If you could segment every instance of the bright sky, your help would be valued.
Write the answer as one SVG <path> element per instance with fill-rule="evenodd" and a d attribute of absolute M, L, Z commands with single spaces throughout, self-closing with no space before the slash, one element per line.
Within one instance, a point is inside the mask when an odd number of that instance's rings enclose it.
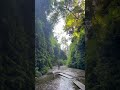
<path fill-rule="evenodd" d="M 59 42 L 61 45 L 61 49 L 67 48 L 66 47 L 66 45 L 62 44 L 62 40 L 61 41 L 62 37 L 65 37 L 68 41 L 67 42 L 68 46 L 69 46 L 71 42 L 70 37 L 63 29 L 65 24 L 65 22 L 63 18 L 60 18 L 58 22 L 54 27 L 53 31 L 55 38 L 56 36 L 58 40 L 58 44 Z"/>

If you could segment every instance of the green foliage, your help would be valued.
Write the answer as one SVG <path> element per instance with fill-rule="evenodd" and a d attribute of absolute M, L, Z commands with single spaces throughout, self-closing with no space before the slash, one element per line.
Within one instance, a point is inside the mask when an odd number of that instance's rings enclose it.
<path fill-rule="evenodd" d="M 51 5 L 49 0 L 44 1 L 46 0 L 40 0 L 42 1 L 36 0 L 36 5 L 35 12 L 36 16 L 35 19 L 35 67 L 37 68 L 36 72 L 36 76 L 38 76 L 46 74 L 50 68 L 52 68 L 53 65 L 56 65 L 59 59 L 64 59 L 65 55 L 66 56 L 62 51 L 61 49 L 60 51 L 60 46 L 57 42 L 56 38 L 53 36 L 52 27 L 53 29 L 53 24 L 52 24 L 47 20 L 47 16 L 46 13 L 52 8 L 50 7 Z M 42 11 L 40 7 L 44 7 Z"/>
<path fill-rule="evenodd" d="M 38 67 L 36 67 L 35 70 L 35 77 L 39 77 L 42 76 L 41 72 L 38 71 Z"/>
<path fill-rule="evenodd" d="M 86 72 L 86 89 L 89 90 L 119 90 L 120 86 L 120 77 L 119 79 L 120 72 L 120 68 L 119 66 L 120 62 L 119 57 L 120 59 L 120 55 L 118 54 L 120 50 L 120 45 L 118 44 L 119 43 L 120 35 L 119 37 L 120 32 L 119 27 L 120 29 L 119 21 L 120 23 L 120 17 L 119 19 L 120 14 L 119 7 L 118 9 L 120 2 L 117 0 L 112 0 L 106 1 L 102 0 L 98 0 L 98 1 L 94 7 L 93 11 L 95 11 L 94 15 L 92 17 L 92 28 L 88 34 L 90 35 L 87 42 L 86 43 L 86 61 L 87 65 Z"/>
<path fill-rule="evenodd" d="M 61 61 L 62 65 L 66 65 L 67 64 L 67 60 L 63 60 Z"/>
<path fill-rule="evenodd" d="M 58 42 L 57 44 L 57 41 L 53 35 L 51 35 L 50 40 L 53 47 L 57 46 Z"/>
<path fill-rule="evenodd" d="M 85 30 L 81 30 L 80 34 L 79 32 L 79 37 L 73 38 L 73 40 L 71 41 L 73 41 L 71 45 L 70 44 L 70 49 L 68 57 L 67 65 L 70 67 L 77 68 L 85 70 L 85 34 L 83 34 L 83 31 Z"/>
<path fill-rule="evenodd" d="M 85 11 L 84 13 L 85 7 L 85 2 L 86 1 L 82 0 L 80 4 L 79 0 L 63 0 L 59 2 L 55 2 L 55 4 L 53 10 L 54 13 L 57 12 L 57 16 L 56 14 L 55 17 L 54 16 L 53 14 L 53 18 L 55 18 L 56 18 L 61 15 L 62 16 L 65 18 L 65 23 L 64 30 L 70 34 L 72 35 L 72 45 L 71 43 L 69 52 L 68 56 L 68 59 L 66 63 L 69 67 L 72 67 L 81 69 L 85 69 L 85 33 L 84 29 L 83 20 L 85 16 Z"/>
<path fill-rule="evenodd" d="M 50 5 L 50 4 L 49 0 L 46 4 L 46 1 L 42 1 L 40 2 L 37 0 L 36 1 L 36 9 L 34 10 L 36 10 L 35 14 L 36 12 L 35 25 L 35 64 L 36 68 L 39 68 L 36 71 L 37 77 L 40 72 L 42 75 L 46 73 L 47 73 L 48 69 L 51 68 L 52 68 L 52 64 L 51 62 L 54 58 L 53 44 L 49 38 L 52 37 L 52 33 L 51 35 L 52 31 L 51 24 L 47 21 L 45 12 L 41 11 L 40 9 L 41 9 L 40 7 L 44 5 L 45 9 L 44 7 L 44 10 L 47 11 L 51 8 L 49 7 Z"/>
<path fill-rule="evenodd" d="M 48 71 L 49 67 L 44 66 L 41 70 L 42 75 L 43 74 L 46 74 Z"/>

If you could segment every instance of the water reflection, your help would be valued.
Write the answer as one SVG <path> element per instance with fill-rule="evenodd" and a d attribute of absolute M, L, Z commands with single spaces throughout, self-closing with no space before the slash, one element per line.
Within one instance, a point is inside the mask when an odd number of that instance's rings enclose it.
<path fill-rule="evenodd" d="M 73 85 L 75 84 L 71 81 L 72 80 L 62 76 L 57 76 L 55 79 L 48 82 L 44 84 L 41 84 L 36 87 L 36 90 L 79 90 L 79 88 L 77 86 Z"/>
<path fill-rule="evenodd" d="M 76 88 L 75 86 L 71 80 L 72 79 L 65 78 L 67 77 L 59 76 L 60 80 L 59 81 L 59 85 L 57 89 L 58 90 L 77 90 L 77 86 Z"/>

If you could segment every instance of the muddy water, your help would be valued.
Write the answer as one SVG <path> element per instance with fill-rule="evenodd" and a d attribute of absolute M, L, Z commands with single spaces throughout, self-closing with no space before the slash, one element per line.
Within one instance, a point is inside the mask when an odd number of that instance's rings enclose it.
<path fill-rule="evenodd" d="M 79 88 L 73 83 L 71 79 L 61 76 L 59 76 L 59 75 L 54 78 L 54 79 L 42 84 L 43 83 L 36 85 L 36 89 L 34 90 L 79 90 Z"/>

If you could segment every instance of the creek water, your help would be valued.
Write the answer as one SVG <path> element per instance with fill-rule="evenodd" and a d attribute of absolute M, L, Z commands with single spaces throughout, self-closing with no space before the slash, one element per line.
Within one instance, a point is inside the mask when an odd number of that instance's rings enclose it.
<path fill-rule="evenodd" d="M 61 75 L 56 75 L 54 78 L 53 75 L 49 74 L 51 75 L 47 75 L 47 79 L 43 78 L 40 83 L 37 83 L 35 87 L 35 90 L 81 90 L 73 83 L 71 78 L 68 78 Z M 74 69 L 65 67 L 61 67 L 61 72 L 68 74 L 69 74 L 75 77 L 79 77 L 79 75 L 80 75 L 84 76 L 85 74 L 86 73 L 82 70 Z M 55 67 L 54 70 L 51 71 L 56 71 L 57 70 Z"/>
<path fill-rule="evenodd" d="M 55 77 L 55 79 L 49 81 L 43 84 L 40 84 L 36 86 L 36 90 L 79 90 L 79 88 L 73 83 L 71 79 L 58 75 L 59 76 Z"/>

